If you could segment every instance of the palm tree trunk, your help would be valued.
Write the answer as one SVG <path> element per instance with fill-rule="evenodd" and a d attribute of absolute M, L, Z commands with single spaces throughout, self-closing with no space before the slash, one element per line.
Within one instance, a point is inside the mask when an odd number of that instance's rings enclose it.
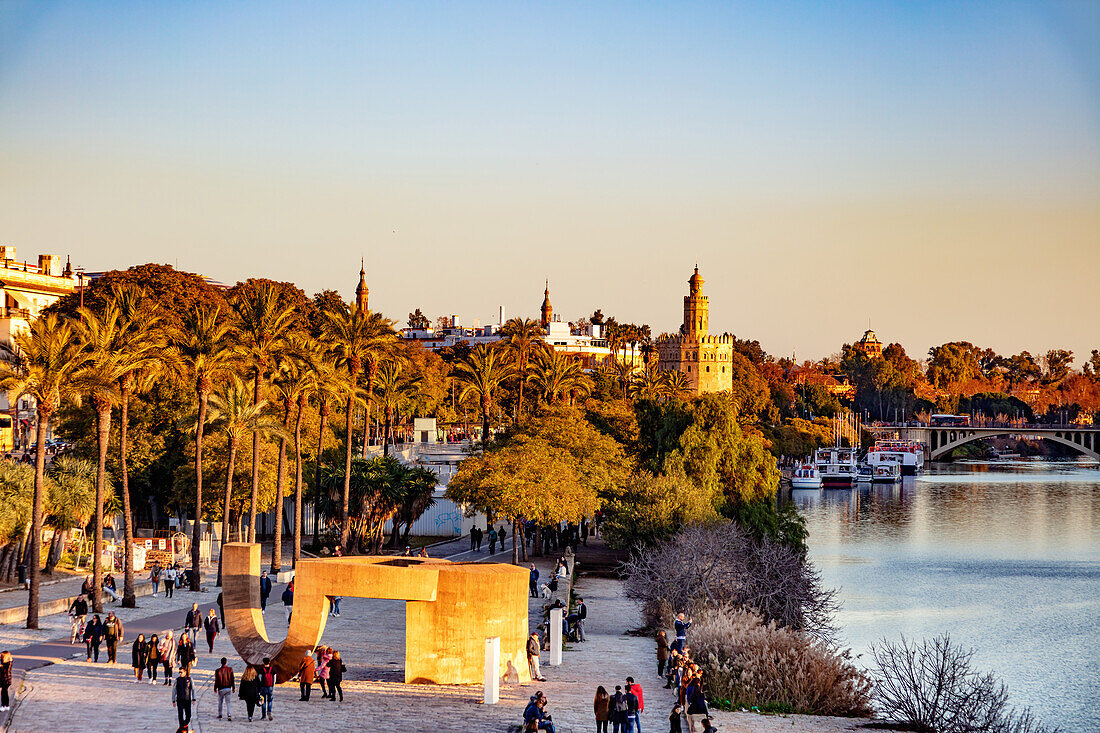
<path fill-rule="evenodd" d="M 283 490 L 286 456 L 286 436 L 280 436 L 280 442 L 276 485 L 275 528 L 270 573 L 277 574 L 281 569 L 283 503 L 284 505 Z M 290 421 L 288 411 L 286 423 Z"/>
<path fill-rule="evenodd" d="M 490 402 L 487 396 L 482 397 L 482 425 L 483 429 L 482 442 L 483 447 L 488 447 L 489 439 L 489 419 Z"/>
<path fill-rule="evenodd" d="M 259 481 L 259 458 L 260 436 L 258 431 L 253 431 L 252 480 L 251 502 L 250 506 L 248 542 L 252 543 L 256 542 L 256 519 L 258 503 Z M 257 369 L 254 382 L 254 405 L 258 405 L 262 398 L 262 373 Z"/>
<path fill-rule="evenodd" d="M 51 541 L 50 547 L 47 553 L 47 558 L 43 574 L 52 576 L 53 571 L 60 559 L 60 554 L 59 548 L 62 532 L 60 529 L 55 529 Z"/>
<path fill-rule="evenodd" d="M 95 613 L 102 613 L 102 583 L 103 571 L 101 558 L 103 545 L 103 528 L 106 481 L 106 463 L 111 415 L 111 404 L 105 400 L 95 399 L 97 422 L 97 435 L 98 459 L 96 483 L 96 507 L 94 525 L 92 576 L 93 582 L 93 608 Z"/>
<path fill-rule="evenodd" d="M 132 509 L 128 481 L 128 419 L 129 389 L 123 387 L 121 391 L 120 418 L 120 466 L 122 499 L 123 503 L 125 552 L 124 587 L 122 606 L 129 608 L 136 607 L 135 583 L 133 553 L 134 534 Z"/>
<path fill-rule="evenodd" d="M 196 483 L 196 511 L 192 537 L 191 557 L 192 563 L 192 571 L 191 591 L 200 591 L 200 554 L 201 532 L 202 490 L 202 445 L 210 386 L 204 381 L 197 389 L 199 404 L 195 444 L 196 454 L 195 461 Z"/>
<path fill-rule="evenodd" d="M 376 359 L 371 360 L 368 366 L 367 381 L 367 389 L 365 405 L 365 421 L 367 428 L 365 433 L 369 439 L 371 420 L 371 413 L 373 398 L 373 391 L 375 380 L 377 375 L 378 363 Z M 365 442 L 364 451 L 364 459 L 368 454 Z"/>
<path fill-rule="evenodd" d="M 45 455 L 46 434 L 51 410 L 40 400 L 38 406 L 38 418 L 36 432 L 36 455 L 31 527 L 29 539 L 30 545 L 30 555 L 28 564 L 29 582 L 28 610 L 26 628 L 31 629 L 39 629 L 40 567 L 41 543 L 43 519 Z"/>
<path fill-rule="evenodd" d="M 346 433 L 344 484 L 343 489 L 341 509 L 341 547 L 347 552 L 350 529 L 349 502 L 350 498 L 350 477 L 352 457 L 352 421 L 354 397 L 354 386 L 353 386 L 347 397 L 345 421 Z M 354 374 L 352 380 L 354 385 Z"/>
<path fill-rule="evenodd" d="M 217 586 L 222 584 L 222 559 L 224 555 L 224 547 L 229 539 L 229 532 L 233 476 L 235 468 L 235 459 L 238 446 L 238 438 L 231 436 L 229 440 L 229 450 L 223 510 L 222 533 L 221 547 L 219 553 L 219 569 Z"/>
<path fill-rule="evenodd" d="M 319 404 L 319 412 L 320 420 L 317 441 L 317 446 L 315 466 L 315 496 L 314 511 L 313 544 L 316 550 L 319 545 L 321 493 L 321 477 L 324 434 L 329 411 L 327 401 Z"/>
<path fill-rule="evenodd" d="M 301 433 L 302 418 L 307 397 L 303 394 L 298 399 L 295 421 L 294 437 L 295 449 L 295 510 L 292 567 L 296 567 L 297 563 L 300 559 L 302 536 L 302 475 L 301 460 L 302 456 Z"/>
<path fill-rule="evenodd" d="M 388 456 L 392 433 L 392 419 L 393 413 L 392 409 L 387 407 L 385 415 L 383 451 L 383 456 Z"/>

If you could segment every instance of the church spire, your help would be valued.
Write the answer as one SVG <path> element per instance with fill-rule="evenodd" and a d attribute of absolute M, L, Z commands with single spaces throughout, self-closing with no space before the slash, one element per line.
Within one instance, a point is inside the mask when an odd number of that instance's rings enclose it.
<path fill-rule="evenodd" d="M 544 293 L 544 300 L 541 307 L 541 324 L 543 328 L 548 328 L 552 318 L 553 310 L 550 301 L 548 283 L 548 279 L 547 277 Z"/>
<path fill-rule="evenodd" d="M 356 298 L 356 309 L 360 312 L 364 314 L 368 312 L 368 303 L 369 289 L 366 282 L 365 271 L 365 258 L 361 258 L 360 280 L 355 290 Z"/>

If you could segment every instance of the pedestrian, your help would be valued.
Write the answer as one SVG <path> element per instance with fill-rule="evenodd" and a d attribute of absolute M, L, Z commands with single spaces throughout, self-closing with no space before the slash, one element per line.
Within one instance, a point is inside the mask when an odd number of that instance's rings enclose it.
<path fill-rule="evenodd" d="M 189 672 L 186 668 L 182 668 L 172 690 L 172 705 L 177 708 L 178 719 L 181 728 L 189 724 L 191 717 L 191 707 L 194 700 L 194 691 Z"/>
<path fill-rule="evenodd" d="M 691 619 L 685 620 L 685 614 L 681 612 L 677 616 L 674 624 L 675 634 L 675 640 L 671 648 L 677 651 L 682 651 L 686 641 L 686 636 L 687 630 L 691 625 Z"/>
<path fill-rule="evenodd" d="M 10 710 L 10 704 L 9 689 L 13 682 L 13 657 L 10 651 L 4 650 L 0 655 L 0 711 L 6 711 Z"/>
<path fill-rule="evenodd" d="M 502 524 L 497 531 L 497 536 L 501 551 L 503 552 L 505 549 L 505 540 L 508 534 L 506 530 L 504 525 Z"/>
<path fill-rule="evenodd" d="M 266 611 L 267 602 L 272 590 L 272 583 L 266 572 L 268 571 L 263 571 L 259 581 L 260 587 L 261 613 Z"/>
<path fill-rule="evenodd" d="M 536 598 L 538 597 L 538 587 L 539 572 L 534 563 L 530 563 L 530 580 L 529 582 L 530 596 Z"/>
<path fill-rule="evenodd" d="M 254 711 L 260 696 L 260 689 L 257 671 L 254 666 L 249 665 L 242 675 L 239 689 L 238 696 L 245 704 L 248 721 L 252 722 Z"/>
<path fill-rule="evenodd" d="M 329 667 L 332 657 L 332 649 L 329 647 L 318 647 L 317 653 L 316 672 L 316 678 L 323 698 L 327 698 L 329 694 L 327 688 L 327 684 L 329 676 Z"/>
<path fill-rule="evenodd" d="M 495 529 L 490 524 L 489 533 L 488 531 L 489 551 L 490 555 L 495 554 L 496 549 L 497 533 Z"/>
<path fill-rule="evenodd" d="M 477 532 L 476 549 L 479 553 L 481 551 L 483 540 L 484 542 L 484 530 L 479 527 L 475 527 Z"/>
<path fill-rule="evenodd" d="M 113 611 L 107 613 L 107 616 L 103 623 L 103 637 L 106 645 L 108 656 L 108 663 L 113 664 L 117 663 L 117 646 L 123 641 L 124 633 L 124 628 L 121 622 L 115 615 Z"/>
<path fill-rule="evenodd" d="M 225 615 L 223 603 L 223 593 L 220 591 L 216 599 L 216 603 L 218 607 L 222 626 L 226 625 L 225 624 Z"/>
<path fill-rule="evenodd" d="M 682 728 L 681 715 L 683 709 L 679 703 L 675 703 L 673 707 L 672 711 L 669 717 L 669 733 L 682 733 Z"/>
<path fill-rule="evenodd" d="M 342 681 L 343 676 L 347 669 L 342 660 L 339 650 L 333 650 L 333 656 L 329 663 L 329 699 L 333 701 L 337 701 L 337 694 L 339 694 L 339 701 L 343 702 Z"/>
<path fill-rule="evenodd" d="M 153 591 L 152 593 L 153 597 L 158 597 L 158 589 L 162 571 L 159 563 L 154 563 L 150 573 L 150 581 Z"/>
<path fill-rule="evenodd" d="M 120 599 L 117 593 L 117 589 L 115 581 L 111 573 L 107 573 L 103 578 L 102 583 L 102 587 L 105 593 L 109 595 L 114 602 L 119 603 Z"/>
<path fill-rule="evenodd" d="M 296 676 L 299 682 L 301 694 L 300 701 L 309 701 L 311 695 L 312 685 L 315 679 L 316 673 L 316 664 L 312 656 L 311 652 L 307 649 L 299 665 Z"/>
<path fill-rule="evenodd" d="M 211 655 L 214 650 L 214 642 L 220 630 L 220 625 L 216 611 L 211 607 L 204 622 L 203 622 L 206 634 L 206 638 Z"/>
<path fill-rule="evenodd" d="M 340 603 L 343 597 L 339 596 L 330 597 L 330 608 L 329 615 L 338 618 L 340 617 Z"/>
<path fill-rule="evenodd" d="M 657 671 L 658 677 L 663 677 L 665 669 L 669 656 L 669 645 L 666 632 L 663 630 L 659 630 L 656 637 L 656 641 Z"/>
<path fill-rule="evenodd" d="M 470 535 L 470 552 L 475 551 L 476 547 L 476 538 L 477 526 L 471 528 Z"/>
<path fill-rule="evenodd" d="M 529 666 L 532 679 L 538 681 L 546 681 L 546 678 L 542 677 L 540 669 L 539 659 L 541 652 L 541 645 L 538 634 L 533 632 L 528 639 L 526 648 Z"/>
<path fill-rule="evenodd" d="M 92 576 L 87 576 L 83 582 L 81 588 L 81 594 L 87 598 L 92 599 L 94 594 Z"/>
<path fill-rule="evenodd" d="M 697 675 L 689 682 L 685 697 L 687 704 L 687 711 L 688 725 L 690 733 L 695 733 L 695 718 L 702 716 L 704 718 L 709 717 L 709 711 L 702 685 L 702 679 L 701 675 Z"/>
<path fill-rule="evenodd" d="M 164 636 L 160 643 L 160 656 L 164 671 L 164 685 L 169 686 L 172 684 L 172 676 L 173 664 L 176 654 L 177 644 L 174 638 L 172 630 L 167 630 Z"/>
<path fill-rule="evenodd" d="M 640 685 L 636 684 L 633 677 L 627 676 L 626 681 L 625 692 L 634 696 L 636 700 L 633 711 L 633 730 L 637 733 L 641 733 L 640 717 L 644 710 L 644 698 L 643 691 Z"/>
<path fill-rule="evenodd" d="M 139 634 L 132 647 L 132 667 L 134 671 L 134 683 L 142 682 L 142 677 L 148 664 L 149 649 L 149 645 L 143 634 Z"/>
<path fill-rule="evenodd" d="M 91 621 L 86 623 L 83 639 L 86 645 L 87 653 L 87 657 L 86 661 L 90 662 L 94 661 L 98 663 L 100 651 L 100 647 L 102 643 L 104 630 L 102 622 L 98 614 L 95 614 Z"/>
<path fill-rule="evenodd" d="M 88 610 L 88 603 L 84 595 L 78 595 L 69 606 L 69 614 L 71 618 L 71 629 L 70 644 L 75 643 L 78 638 L 83 639 L 84 627 Z"/>
<path fill-rule="evenodd" d="M 223 657 L 220 661 L 221 665 L 215 672 L 214 677 L 214 688 L 218 696 L 218 710 L 217 719 L 222 719 L 222 708 L 224 703 L 226 716 L 229 722 L 232 722 L 231 707 L 231 695 L 235 688 L 234 673 L 232 667 L 228 666 L 227 658 Z"/>
<path fill-rule="evenodd" d="M 578 604 L 576 608 L 577 621 L 576 624 L 576 631 L 579 642 L 586 642 L 586 639 L 584 626 L 587 615 L 587 607 L 583 598 L 578 597 Z"/>
<path fill-rule="evenodd" d="M 192 607 L 187 613 L 185 618 L 184 631 L 186 635 L 190 637 L 192 645 L 196 642 L 198 632 L 203 626 L 203 620 L 201 612 L 197 603 L 193 603 Z"/>
<path fill-rule="evenodd" d="M 160 666 L 160 657 L 159 640 L 158 635 L 154 634 L 150 638 L 147 646 L 146 665 L 146 669 L 150 685 L 155 684 L 158 670 Z"/>
<path fill-rule="evenodd" d="M 294 588 L 294 582 L 292 579 L 282 593 L 281 598 L 283 604 L 286 611 L 288 625 L 290 622 L 293 608 Z"/>
<path fill-rule="evenodd" d="M 613 733 L 626 733 L 626 729 L 629 712 L 629 705 L 621 686 L 617 685 L 609 703 L 610 720 L 613 725 Z"/>
<path fill-rule="evenodd" d="M 607 691 L 603 686 L 597 686 L 594 702 L 594 712 L 596 723 L 596 733 L 607 733 L 610 714 L 610 696 Z"/>
<path fill-rule="evenodd" d="M 276 673 L 270 662 L 270 658 L 263 658 L 263 665 L 259 671 L 261 719 L 273 720 L 272 714 L 273 702 L 273 693 L 276 680 Z"/>
<path fill-rule="evenodd" d="M 177 666 L 181 673 L 187 669 L 188 673 L 191 667 L 197 659 L 197 654 L 193 643 L 189 634 L 185 633 L 180 636 L 176 651 Z"/>
<path fill-rule="evenodd" d="M 423 558 L 428 558 L 429 556 L 426 546 L 421 546 L 417 554 L 418 557 Z"/>

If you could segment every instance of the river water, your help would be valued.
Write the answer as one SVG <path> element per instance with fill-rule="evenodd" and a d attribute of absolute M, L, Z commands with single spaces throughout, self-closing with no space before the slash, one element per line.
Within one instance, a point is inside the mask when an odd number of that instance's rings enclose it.
<path fill-rule="evenodd" d="M 838 618 L 844 643 L 869 663 L 869 645 L 885 637 L 930 637 L 947 631 L 962 646 L 975 648 L 975 667 L 997 672 L 1008 685 L 1014 705 L 1032 707 L 1042 720 L 1074 733 L 1100 731 L 1100 473 L 1095 464 L 1019 460 L 987 463 L 932 464 L 926 473 L 896 486 L 846 490 L 792 491 L 792 497 L 807 519 L 810 553 L 828 586 L 839 588 L 843 608 Z"/>

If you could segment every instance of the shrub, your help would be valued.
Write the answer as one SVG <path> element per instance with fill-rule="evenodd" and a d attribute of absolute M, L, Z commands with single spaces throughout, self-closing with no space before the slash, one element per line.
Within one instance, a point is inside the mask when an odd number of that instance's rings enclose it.
<path fill-rule="evenodd" d="M 757 707 L 761 710 L 844 716 L 868 716 L 871 711 L 871 681 L 851 663 L 848 651 L 838 652 L 830 645 L 771 622 L 764 622 L 759 614 L 749 611 L 719 611 L 710 613 L 693 625 L 691 651 L 696 662 L 703 669 L 709 695 L 714 700 L 728 700 L 731 707 Z"/>
<path fill-rule="evenodd" d="M 879 714 L 886 720 L 931 733 L 1054 733 L 1057 729 L 1043 725 L 1026 709 L 1020 713 L 1008 707 L 1008 688 L 991 672 L 982 673 L 972 668 L 973 649 L 965 650 L 951 643 L 950 636 L 946 634 L 919 643 L 902 637 L 900 642 L 883 641 L 871 648 L 874 661 L 875 697 Z"/>
<path fill-rule="evenodd" d="M 767 537 L 757 539 L 733 522 L 689 526 L 671 538 L 632 556 L 623 566 L 625 595 L 641 603 L 646 624 L 653 627 L 669 626 L 673 612 L 686 611 L 755 609 L 767 620 L 828 642 L 834 638 L 833 616 L 837 607 L 835 591 L 823 588 L 818 572 L 798 551 Z"/>

